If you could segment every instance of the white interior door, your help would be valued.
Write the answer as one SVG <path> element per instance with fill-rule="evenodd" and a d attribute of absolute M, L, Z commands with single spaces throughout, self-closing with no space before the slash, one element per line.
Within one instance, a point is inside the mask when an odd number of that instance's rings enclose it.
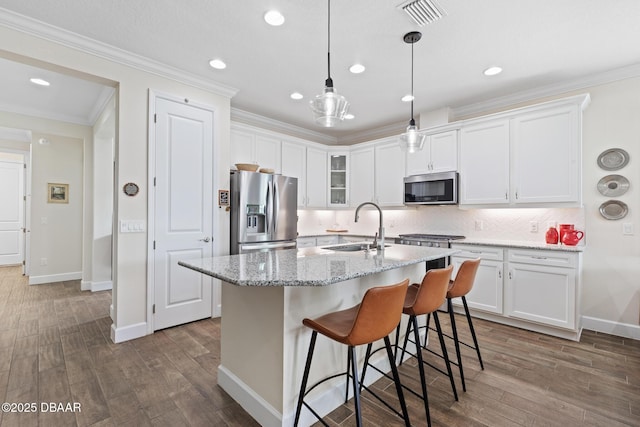
<path fill-rule="evenodd" d="M 155 314 L 153 320 L 154 330 L 161 329 L 212 316 L 212 278 L 178 265 L 178 260 L 210 257 L 212 253 L 213 219 L 213 112 L 183 103 L 156 97 L 155 179 L 154 258 L 154 302 Z"/>
<path fill-rule="evenodd" d="M 9 265 L 22 264 L 24 257 L 24 238 L 23 234 L 24 220 L 24 164 L 20 162 L 1 160 L 0 165 L 0 205 L 0 265 Z"/>

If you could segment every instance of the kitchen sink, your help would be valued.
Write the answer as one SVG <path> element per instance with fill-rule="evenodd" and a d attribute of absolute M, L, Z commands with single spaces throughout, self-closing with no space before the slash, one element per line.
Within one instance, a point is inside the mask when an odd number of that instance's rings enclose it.
<path fill-rule="evenodd" d="M 353 252 L 357 251 L 370 250 L 374 250 L 376 249 L 372 244 L 368 243 L 359 243 L 355 244 L 323 247 L 322 249 L 337 251 Z M 389 247 L 391 245 L 385 245 L 385 247 Z"/>

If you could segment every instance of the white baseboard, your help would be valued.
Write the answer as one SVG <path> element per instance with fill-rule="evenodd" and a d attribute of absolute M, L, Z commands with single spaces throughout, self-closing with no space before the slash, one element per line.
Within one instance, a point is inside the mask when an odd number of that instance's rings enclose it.
<path fill-rule="evenodd" d="M 582 316 L 582 327 L 585 329 L 609 334 L 622 337 L 640 340 L 640 325 L 626 324 L 603 319 L 595 318 L 587 316 Z"/>
<path fill-rule="evenodd" d="M 92 282 L 90 281 L 86 281 L 82 280 L 81 283 L 81 291 L 86 291 L 91 290 L 91 286 Z"/>
<path fill-rule="evenodd" d="M 110 314 L 110 318 L 113 320 L 111 321 L 115 321 L 115 315 L 114 308 L 113 304 L 110 304 L 109 312 Z"/>
<path fill-rule="evenodd" d="M 114 343 L 118 343 L 142 337 L 147 335 L 147 322 L 141 322 L 139 323 L 119 328 L 116 328 L 114 324 L 112 324 L 111 329 L 111 338 Z"/>
<path fill-rule="evenodd" d="M 65 281 L 78 280 L 82 280 L 82 272 L 71 272 L 69 273 L 55 274 L 51 275 L 33 276 L 29 276 L 29 285 L 33 285 Z"/>
<path fill-rule="evenodd" d="M 112 290 L 113 286 L 113 282 L 111 281 L 101 281 L 99 282 L 93 282 L 92 281 L 90 290 L 93 292 L 105 291 L 106 290 Z"/>

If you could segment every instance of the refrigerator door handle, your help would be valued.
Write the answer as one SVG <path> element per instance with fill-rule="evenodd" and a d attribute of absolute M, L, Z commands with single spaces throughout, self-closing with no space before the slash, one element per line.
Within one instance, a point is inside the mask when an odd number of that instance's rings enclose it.
<path fill-rule="evenodd" d="M 266 232 L 268 235 L 272 235 L 271 224 L 272 226 L 273 203 L 272 187 L 273 183 L 268 181 L 267 188 L 266 202 L 265 221 Z"/>
<path fill-rule="evenodd" d="M 289 241 L 285 242 L 259 243 L 244 244 L 240 244 L 239 247 L 240 250 L 239 253 L 244 253 L 259 250 L 282 249 L 289 249 L 296 248 L 297 242 L 295 241 Z"/>
<path fill-rule="evenodd" d="M 275 237 L 277 230 L 278 219 L 278 215 L 280 208 L 279 197 L 279 192 L 278 185 L 276 179 L 273 182 L 273 208 L 272 212 L 273 216 L 273 225 L 272 232 Z"/>

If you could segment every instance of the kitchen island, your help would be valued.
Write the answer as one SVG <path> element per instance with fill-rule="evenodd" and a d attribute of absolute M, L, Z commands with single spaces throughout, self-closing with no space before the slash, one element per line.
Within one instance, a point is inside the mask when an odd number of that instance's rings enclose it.
<path fill-rule="evenodd" d="M 300 385 L 311 332 L 301 324 L 304 317 L 314 318 L 327 313 L 351 307 L 359 303 L 367 289 L 376 286 L 393 284 L 408 278 L 413 282 L 420 282 L 425 272 L 425 262 L 454 254 L 457 250 L 398 245 L 389 245 L 383 252 L 362 250 L 350 252 L 317 248 L 309 248 L 250 253 L 178 262 L 183 266 L 222 280 L 221 361 L 218 371 L 218 384 L 263 426 L 289 426 L 293 424 L 295 405 Z M 346 347 L 321 337 L 316 344 L 316 354 L 310 375 L 310 382 L 346 370 Z M 315 390 L 309 401 L 320 414 L 326 414 L 344 402 L 344 376 Z M 316 421 L 309 411 L 303 410 L 300 425 L 310 425 Z M 384 356 L 380 353 L 374 363 L 385 369 Z M 371 369 L 365 382 L 374 382 L 377 378 Z M 364 348 L 359 350 L 360 366 L 364 357 Z"/>

